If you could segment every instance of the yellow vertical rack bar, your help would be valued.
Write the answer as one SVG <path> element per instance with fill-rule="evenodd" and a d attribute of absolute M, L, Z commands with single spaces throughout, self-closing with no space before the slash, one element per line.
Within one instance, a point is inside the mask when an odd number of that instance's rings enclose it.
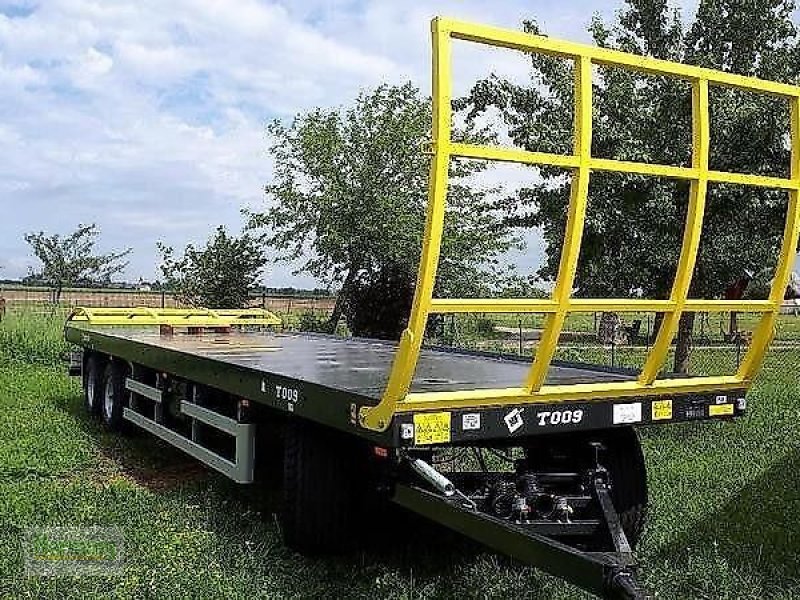
<path fill-rule="evenodd" d="M 408 326 L 402 335 L 381 404 L 373 410 L 363 410 L 360 415 L 360 424 L 370 428 L 385 429 L 397 402 L 403 399 L 408 393 L 419 355 L 431 305 L 440 253 L 446 207 L 451 138 L 451 47 L 450 32 L 438 17 L 431 22 L 432 46 L 432 94 L 433 98 L 432 131 L 433 155 L 430 168 L 430 178 L 426 221 L 421 259 Z"/>
<path fill-rule="evenodd" d="M 689 200 L 681 252 L 670 298 L 675 307 L 665 314 L 652 349 L 648 355 L 639 378 L 642 384 L 649 385 L 654 381 L 663 364 L 678 327 L 687 298 L 695 266 L 702 230 L 708 181 L 709 154 L 710 148 L 709 103 L 709 90 L 708 79 L 699 79 L 692 83 L 693 95 L 692 110 L 693 126 L 692 163 L 698 174 L 697 179 L 691 181 Z"/>
<path fill-rule="evenodd" d="M 558 304 L 557 310 L 547 315 L 539 345 L 525 384 L 526 389 L 532 392 L 538 391 L 544 382 L 551 362 L 553 358 L 569 307 L 581 245 L 587 203 L 590 174 L 592 131 L 592 62 L 588 56 L 580 56 L 575 59 L 574 76 L 574 112 L 573 141 L 574 153 L 579 159 L 579 164 L 572 174 L 571 193 L 557 280 L 551 299 Z"/>
<path fill-rule="evenodd" d="M 751 344 L 737 372 L 737 377 L 749 380 L 755 376 L 762 363 L 764 355 L 774 335 L 779 309 L 784 297 L 797 251 L 800 234 L 800 201 L 798 188 L 790 190 L 782 246 L 770 292 L 769 300 L 775 305 L 774 312 L 763 314 L 754 332 Z M 796 183 L 800 184 L 800 97 L 789 98 L 790 106 L 790 125 L 791 155 L 790 178 Z"/>

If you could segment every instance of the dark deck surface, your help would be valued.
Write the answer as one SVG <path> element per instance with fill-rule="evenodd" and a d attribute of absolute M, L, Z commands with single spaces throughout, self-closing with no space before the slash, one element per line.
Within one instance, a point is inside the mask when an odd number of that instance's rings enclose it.
<path fill-rule="evenodd" d="M 182 334 L 166 337 L 151 329 L 103 328 L 102 332 L 150 345 L 214 359 L 231 364 L 244 366 L 271 373 L 377 398 L 382 395 L 396 350 L 396 343 L 308 334 L 270 333 L 265 332 L 191 335 Z M 529 367 L 529 362 L 445 350 L 423 349 L 411 391 L 442 391 L 464 389 L 518 387 L 523 384 Z M 619 381 L 635 379 L 635 375 L 605 370 L 600 368 L 552 365 L 547 378 L 547 384 L 585 383 L 603 381 Z"/>

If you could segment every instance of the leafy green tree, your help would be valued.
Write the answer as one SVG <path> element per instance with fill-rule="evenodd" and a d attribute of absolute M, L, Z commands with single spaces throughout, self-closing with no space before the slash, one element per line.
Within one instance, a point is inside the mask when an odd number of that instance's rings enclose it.
<path fill-rule="evenodd" d="M 512 274 L 507 280 L 499 291 L 498 296 L 502 298 L 538 298 L 542 299 L 546 298 L 550 295 L 540 287 L 540 283 L 534 275 L 522 276 L 518 274 Z"/>
<path fill-rule="evenodd" d="M 266 186 L 267 206 L 262 212 L 248 212 L 250 227 L 265 229 L 265 242 L 276 250 L 280 259 L 303 261 L 298 269 L 341 289 L 327 327 L 332 332 L 356 284 L 363 290 L 374 282 L 398 278 L 413 281 L 419 257 L 426 210 L 429 157 L 422 149 L 430 139 L 431 105 L 411 83 L 398 86 L 385 85 L 359 95 L 352 106 L 339 109 L 317 109 L 297 116 L 288 126 L 276 121 L 269 126 L 272 153 L 275 163 L 273 178 Z M 500 268 L 498 257 L 503 251 L 519 243 L 496 209 L 496 189 L 470 185 L 468 178 L 486 168 L 481 162 L 455 162 L 452 167 L 437 294 L 487 293 L 493 286 Z M 483 139 L 479 130 L 455 131 L 456 139 Z M 351 302 L 350 307 L 357 310 L 359 304 Z M 386 330 L 385 322 L 375 327 Z M 399 310 L 405 301 L 394 304 Z"/>
<path fill-rule="evenodd" d="M 63 287 L 71 285 L 92 285 L 109 283 L 112 277 L 125 269 L 129 263 L 124 260 L 130 253 L 132 249 L 104 254 L 95 254 L 95 245 L 100 232 L 95 224 L 84 225 L 80 224 L 75 231 L 65 236 L 58 234 L 47 235 L 45 232 L 29 233 L 24 236 L 25 241 L 30 245 L 36 257 L 41 263 L 41 270 L 31 270 L 27 279 L 42 283 L 51 288 L 51 301 L 56 305 L 60 300 Z"/>
<path fill-rule="evenodd" d="M 246 233 L 239 237 L 230 235 L 223 226 L 219 226 L 214 234 L 203 247 L 197 248 L 191 244 L 187 245 L 181 256 L 176 256 L 174 249 L 159 242 L 158 247 L 162 254 L 161 271 L 168 287 L 175 289 L 179 298 L 190 305 L 214 308 L 243 308 L 248 305 L 250 292 L 256 287 L 267 260 L 266 254 L 258 238 Z"/>
<path fill-rule="evenodd" d="M 685 28 L 680 13 L 663 0 L 628 0 L 613 23 L 594 18 L 589 30 L 598 46 L 785 82 L 795 82 L 800 74 L 800 46 L 792 18 L 793 0 L 701 0 L 694 22 Z M 593 172 L 590 184 L 588 212 L 576 281 L 576 295 L 666 298 L 669 294 L 678 259 L 689 193 L 688 183 L 651 177 Z M 691 89 L 688 82 L 601 67 L 593 83 L 594 105 L 592 155 L 614 159 L 689 166 L 691 154 Z M 689 297 L 718 297 L 747 271 L 758 272 L 766 264 L 775 265 L 787 203 L 786 193 L 727 185 L 710 185 L 707 199 L 704 231 Z M 526 150 L 572 153 L 573 75 L 569 61 L 530 54 L 531 80 L 521 84 L 493 76 L 476 84 L 468 97 L 457 104 L 472 119 L 490 109 L 499 109 L 512 141 Z M 788 103 L 771 97 L 711 86 L 711 169 L 788 177 Z M 540 167 L 542 183 L 529 187 L 509 203 L 509 220 L 517 225 L 542 227 L 547 246 L 546 261 L 538 275 L 553 280 L 557 272 L 569 192 L 569 179 L 560 168 Z M 674 371 L 687 372 L 694 313 L 684 313 L 677 337 Z M 533 20 L 522 24 L 527 33 L 543 33 Z"/>

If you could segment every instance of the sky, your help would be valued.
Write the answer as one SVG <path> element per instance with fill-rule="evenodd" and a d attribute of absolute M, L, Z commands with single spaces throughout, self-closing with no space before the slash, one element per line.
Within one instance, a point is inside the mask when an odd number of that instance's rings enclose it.
<path fill-rule="evenodd" d="M 242 224 L 241 207 L 264 206 L 263 187 L 272 172 L 264 125 L 273 118 L 285 119 L 314 106 L 337 106 L 350 102 L 362 88 L 410 79 L 427 92 L 430 87 L 429 19 L 443 15 L 516 29 L 523 18 L 536 18 L 550 35 L 577 41 L 590 41 L 585 29 L 594 12 L 610 19 L 617 4 L 594 0 L 554 2 L 462 0 L 424 1 L 359 0 L 349 1 L 186 0 L 119 2 L 104 0 L 0 0 L 0 278 L 23 277 L 36 262 L 22 237 L 29 231 L 69 233 L 80 223 L 96 223 L 101 231 L 101 251 L 134 247 L 125 280 L 157 277 L 157 241 L 181 248 L 187 243 L 202 243 L 219 223 L 238 233 Z M 456 94 L 491 70 L 514 78 L 524 72 L 524 62 L 506 51 L 456 52 Z M 269 286 L 314 286 L 314 279 L 292 275 L 293 265 L 271 265 L 265 280 Z M 540 239 L 530 239 L 529 255 L 514 259 L 538 264 L 542 250 Z M 684 14 L 693 12 L 688 2 Z"/>

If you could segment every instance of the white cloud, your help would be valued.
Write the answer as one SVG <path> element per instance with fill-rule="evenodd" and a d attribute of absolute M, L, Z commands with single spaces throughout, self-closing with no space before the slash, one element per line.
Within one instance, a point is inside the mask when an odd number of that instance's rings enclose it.
<path fill-rule="evenodd" d="M 284 1 L 148 0 L 122 3 L 99 0 L 49 0 L 39 3 L 29 16 L 0 16 L 0 200 L 0 259 L 5 262 L 4 276 L 24 275 L 28 261 L 22 234 L 32 230 L 67 231 L 79 222 L 96 222 L 102 230 L 104 248 L 134 246 L 129 278 L 154 276 L 156 240 L 178 246 L 207 237 L 219 222 L 238 229 L 241 207 L 259 202 L 272 165 L 266 153 L 265 122 L 318 105 L 329 106 L 345 103 L 363 87 L 410 77 L 426 91 L 429 87 L 429 21 L 436 13 L 516 28 L 522 18 L 535 16 L 554 34 L 585 41 L 585 27 L 593 10 L 608 10 L 600 0 L 533 6 L 522 0 L 495 2 L 443 0 L 398 2 L 387 0 L 344 2 L 329 0 Z M 514 78 L 524 72 L 524 61 L 486 51 L 459 50 L 457 87 L 464 91 L 472 78 L 496 69 Z M 288 283 L 291 267 L 275 267 L 273 283 Z"/>

